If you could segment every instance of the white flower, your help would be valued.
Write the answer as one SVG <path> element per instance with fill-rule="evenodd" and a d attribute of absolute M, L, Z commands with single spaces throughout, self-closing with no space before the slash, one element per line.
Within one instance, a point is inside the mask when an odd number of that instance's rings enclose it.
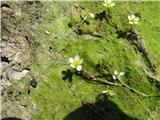
<path fill-rule="evenodd" d="M 136 15 L 130 15 L 132 16 L 128 15 L 129 23 L 130 24 L 139 24 L 139 19 L 140 21 L 139 17 L 134 16 Z"/>
<path fill-rule="evenodd" d="M 70 66 L 70 67 L 74 68 L 78 71 L 81 71 L 82 69 L 81 63 L 82 64 L 83 63 L 83 59 L 82 58 L 81 60 L 79 55 L 77 55 L 73 58 L 69 58 Z"/>
<path fill-rule="evenodd" d="M 101 94 L 105 94 L 109 96 L 115 96 L 116 94 L 114 91 L 110 90 L 105 90 L 101 92 L 103 93 Z"/>
<path fill-rule="evenodd" d="M 114 71 L 114 74 L 112 76 L 114 80 L 118 79 L 122 76 L 126 74 L 123 72 L 118 73 L 117 71 Z"/>
<path fill-rule="evenodd" d="M 103 6 L 110 8 L 111 7 L 115 6 L 115 4 L 116 3 L 112 2 L 112 0 L 104 0 Z"/>
<path fill-rule="evenodd" d="M 47 35 L 48 35 L 52 34 L 48 31 L 45 31 L 46 36 Z"/>
<path fill-rule="evenodd" d="M 88 10 L 83 10 L 81 14 L 81 15 L 84 21 L 85 20 L 89 17 L 92 18 L 96 17 L 95 16 L 93 13 L 89 13 Z"/>
<path fill-rule="evenodd" d="M 90 17 L 93 18 L 96 16 L 92 13 L 89 13 Z"/>

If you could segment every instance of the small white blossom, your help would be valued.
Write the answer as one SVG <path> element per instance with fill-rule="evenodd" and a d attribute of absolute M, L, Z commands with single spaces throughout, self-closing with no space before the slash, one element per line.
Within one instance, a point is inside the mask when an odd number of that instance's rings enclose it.
<path fill-rule="evenodd" d="M 128 15 L 129 24 L 139 24 L 139 19 L 140 21 L 139 17 L 134 16 L 136 15 Z"/>
<path fill-rule="evenodd" d="M 115 6 L 115 4 L 116 3 L 112 2 L 112 0 L 104 0 L 103 6 L 107 7 L 108 8 Z"/>
<path fill-rule="evenodd" d="M 110 90 L 105 90 L 101 92 L 103 93 L 101 94 L 105 94 L 109 96 L 115 96 L 116 94 L 114 91 Z"/>
<path fill-rule="evenodd" d="M 96 16 L 92 13 L 89 13 L 90 17 L 93 18 Z"/>
<path fill-rule="evenodd" d="M 52 34 L 48 31 L 45 31 L 46 36 L 47 35 L 48 35 Z"/>
<path fill-rule="evenodd" d="M 69 58 L 70 66 L 70 67 L 74 68 L 78 71 L 81 71 L 82 69 L 81 63 L 82 64 L 83 63 L 83 59 L 82 58 L 81 60 L 79 55 L 77 55 L 73 58 Z"/>
<path fill-rule="evenodd" d="M 114 74 L 112 76 L 114 80 L 118 79 L 122 76 L 126 74 L 123 72 L 118 73 L 117 71 L 114 71 Z"/>
<path fill-rule="evenodd" d="M 88 10 L 83 10 L 81 14 L 81 15 L 84 21 L 85 20 L 88 18 L 94 18 L 96 16 L 92 13 L 89 13 Z"/>

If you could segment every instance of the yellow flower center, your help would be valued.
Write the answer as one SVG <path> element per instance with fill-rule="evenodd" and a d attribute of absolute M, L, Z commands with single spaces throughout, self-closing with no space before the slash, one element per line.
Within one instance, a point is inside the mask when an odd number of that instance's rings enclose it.
<path fill-rule="evenodd" d="M 110 7 L 112 5 L 110 4 L 112 3 L 108 2 L 107 1 L 106 6 Z"/>
<path fill-rule="evenodd" d="M 108 90 L 108 93 L 111 94 L 112 94 L 112 90 Z"/>
<path fill-rule="evenodd" d="M 74 61 L 74 65 L 77 67 L 79 64 L 80 66 L 80 62 L 81 61 L 78 60 Z"/>
<path fill-rule="evenodd" d="M 134 18 L 130 20 L 132 21 L 131 22 L 135 23 L 136 22 L 138 21 Z"/>

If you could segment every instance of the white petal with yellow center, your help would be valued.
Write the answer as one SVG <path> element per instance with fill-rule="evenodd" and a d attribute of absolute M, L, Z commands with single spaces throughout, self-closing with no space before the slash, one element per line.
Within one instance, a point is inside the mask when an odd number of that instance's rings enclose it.
<path fill-rule="evenodd" d="M 82 66 L 80 65 L 76 67 L 77 72 L 78 71 L 81 71 L 82 70 Z"/>

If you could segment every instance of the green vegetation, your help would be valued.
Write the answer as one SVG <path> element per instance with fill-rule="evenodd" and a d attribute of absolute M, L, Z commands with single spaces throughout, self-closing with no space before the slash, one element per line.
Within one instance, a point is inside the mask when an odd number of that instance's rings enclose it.
<path fill-rule="evenodd" d="M 33 120 L 59 120 L 63 119 L 68 120 L 86 120 L 87 117 L 82 113 L 84 112 L 68 116 L 70 113 L 82 107 L 82 101 L 91 101 L 96 104 L 98 95 L 102 93 L 103 90 L 111 89 L 116 92 L 117 96 L 106 98 L 118 108 L 113 110 L 113 113 L 109 111 L 109 118 L 118 120 L 123 119 L 131 119 L 131 117 L 143 120 L 151 119 L 158 120 L 160 108 L 160 102 L 159 98 L 143 98 L 122 87 L 111 86 L 107 86 L 99 84 L 92 84 L 87 82 L 79 76 L 73 74 L 72 80 L 63 80 L 64 74 L 67 69 L 70 69 L 68 59 L 78 54 L 84 59 L 83 68 L 91 74 L 97 72 L 96 67 L 97 64 L 104 64 L 109 66 L 110 71 L 105 70 L 103 72 L 113 74 L 114 70 L 123 71 L 127 74 L 121 79 L 127 84 L 147 94 L 155 95 L 160 93 L 157 87 L 153 84 L 150 81 L 143 69 L 151 72 L 147 65 L 147 63 L 140 53 L 138 52 L 128 39 L 122 38 L 117 38 L 116 29 L 108 24 L 105 20 L 100 21 L 99 19 L 89 19 L 89 26 L 85 22 L 82 27 L 85 30 L 96 32 L 102 35 L 102 38 L 96 37 L 89 34 L 81 35 L 77 35 L 72 28 L 68 27 L 68 23 L 78 24 L 82 22 L 79 10 L 86 8 L 94 14 L 99 13 L 105 9 L 101 2 L 92 2 L 87 1 L 83 2 L 44 2 L 43 10 L 43 20 L 39 27 L 36 38 L 39 43 L 39 47 L 37 49 L 30 74 L 35 79 L 39 81 L 37 87 L 32 89 L 30 95 L 27 95 L 29 100 L 37 106 L 33 114 Z M 112 19 L 116 24 L 117 22 L 120 29 L 125 30 L 128 28 L 128 15 L 135 14 L 140 17 L 140 24 L 136 25 L 136 27 L 145 40 L 149 55 L 156 66 L 157 76 L 160 71 L 160 46 L 159 42 L 160 28 L 159 14 L 160 12 L 160 2 L 131 2 L 127 1 L 125 2 L 116 2 L 116 5 L 111 9 L 112 15 Z M 118 114 L 120 110 L 123 111 L 124 117 Z M 45 31 L 49 31 L 50 35 L 45 34 Z M 98 117 L 94 117 L 102 120 L 105 118 Z M 29 81 L 30 77 L 23 78 Z M 131 116 L 128 118 L 124 116 Z"/>

